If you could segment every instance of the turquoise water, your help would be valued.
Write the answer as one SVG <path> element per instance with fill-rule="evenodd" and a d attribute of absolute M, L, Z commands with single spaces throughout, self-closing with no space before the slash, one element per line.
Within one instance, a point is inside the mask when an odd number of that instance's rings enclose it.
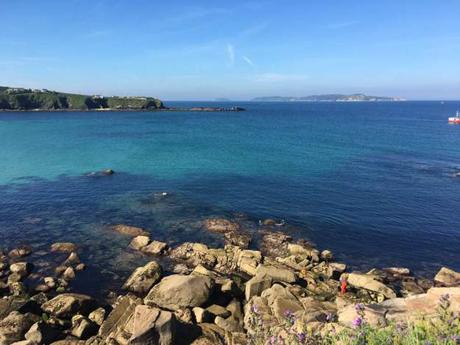
<path fill-rule="evenodd" d="M 40 251 L 56 240 L 71 240 L 82 244 L 82 255 L 92 266 L 84 275 L 101 274 L 104 282 L 123 280 L 129 270 L 147 259 L 126 250 L 128 240 L 108 232 L 103 226 L 115 223 L 126 223 L 147 227 L 154 237 L 175 244 L 187 240 L 200 240 L 215 246 L 221 243 L 220 238 L 202 231 L 197 224 L 205 216 L 245 213 L 250 231 L 257 231 L 257 220 L 266 217 L 285 219 L 290 225 L 284 229 L 294 236 L 308 238 L 323 248 L 330 248 L 343 260 L 360 269 L 393 265 L 407 266 L 420 273 L 432 274 L 443 264 L 460 270 L 460 178 L 453 175 L 460 170 L 460 126 L 447 125 L 447 118 L 460 106 L 459 102 L 405 102 L 393 103 L 241 103 L 248 111 L 236 113 L 109 113 L 0 113 L 0 232 L 2 245 L 9 248 L 19 243 L 28 243 Z M 87 177 L 87 172 L 113 168 L 118 173 L 109 177 Z M 154 193 L 167 190 L 171 195 L 165 199 L 154 198 Z"/>

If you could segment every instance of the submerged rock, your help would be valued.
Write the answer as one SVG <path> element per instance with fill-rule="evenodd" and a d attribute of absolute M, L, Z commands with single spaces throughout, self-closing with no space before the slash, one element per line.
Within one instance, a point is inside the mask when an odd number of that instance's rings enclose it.
<path fill-rule="evenodd" d="M 13 258 L 24 257 L 30 255 L 32 252 L 32 248 L 29 246 L 20 246 L 10 251 L 8 255 Z"/>
<path fill-rule="evenodd" d="M 131 226 L 127 225 L 119 224 L 111 227 L 112 230 L 124 235 L 133 236 L 131 237 L 142 236 L 149 236 L 149 233 L 143 229 L 138 227 Z"/>
<path fill-rule="evenodd" d="M 172 275 L 162 279 L 159 283 L 152 288 L 144 300 L 147 305 L 157 305 L 163 308 L 173 310 L 188 307 L 199 307 L 207 301 L 211 293 L 213 285 L 211 279 L 205 276 L 192 275 L 188 276 L 184 275 Z"/>
<path fill-rule="evenodd" d="M 212 219 L 207 219 L 203 222 L 203 226 L 209 231 L 220 233 L 233 232 L 240 230 L 240 226 L 238 223 L 222 218 L 210 218 Z"/>
<path fill-rule="evenodd" d="M 71 242 L 58 242 L 51 245 L 51 252 L 55 252 L 70 253 L 75 252 L 77 249 L 77 245 Z"/>

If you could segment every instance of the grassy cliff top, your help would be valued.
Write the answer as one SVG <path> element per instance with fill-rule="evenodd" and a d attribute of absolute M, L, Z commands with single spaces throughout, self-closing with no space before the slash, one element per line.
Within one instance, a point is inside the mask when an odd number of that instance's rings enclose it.
<path fill-rule="evenodd" d="M 147 110 L 163 109 L 164 106 L 161 100 L 151 97 L 106 97 L 95 95 L 91 96 L 87 95 L 57 92 L 44 89 L 40 90 L 36 89 L 16 88 L 6 87 L 0 86 L 0 110 L 83 110 Z"/>

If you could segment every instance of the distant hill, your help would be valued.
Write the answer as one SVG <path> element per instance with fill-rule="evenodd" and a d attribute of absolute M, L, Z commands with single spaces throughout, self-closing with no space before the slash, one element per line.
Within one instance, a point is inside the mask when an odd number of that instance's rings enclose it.
<path fill-rule="evenodd" d="M 64 93 L 42 89 L 13 88 L 0 86 L 0 110 L 74 110 L 147 110 L 164 109 L 163 103 L 158 99 L 150 97 L 106 97 L 95 95 L 91 96 L 78 94 Z"/>
<path fill-rule="evenodd" d="M 388 97 L 370 96 L 362 94 L 354 94 L 350 95 L 338 94 L 327 94 L 323 95 L 314 95 L 302 97 L 285 97 L 281 96 L 263 97 L 259 97 L 252 99 L 252 101 L 265 102 L 329 102 L 367 102 L 390 101 L 400 101 L 404 100 L 396 97 Z"/>

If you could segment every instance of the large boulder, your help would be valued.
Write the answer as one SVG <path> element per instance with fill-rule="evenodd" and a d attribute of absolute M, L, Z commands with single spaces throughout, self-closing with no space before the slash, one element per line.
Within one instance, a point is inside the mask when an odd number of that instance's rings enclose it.
<path fill-rule="evenodd" d="M 260 296 L 261 293 L 265 290 L 271 287 L 272 283 L 272 279 L 269 277 L 265 277 L 255 276 L 245 283 L 245 297 L 248 301 L 254 296 Z"/>
<path fill-rule="evenodd" d="M 396 298 L 396 293 L 390 288 L 381 282 L 375 279 L 375 276 L 371 274 L 354 273 L 350 273 L 347 278 L 348 283 L 353 286 L 359 288 L 371 291 L 383 296 L 387 299 Z"/>
<path fill-rule="evenodd" d="M 146 305 L 156 305 L 162 308 L 173 310 L 177 310 L 183 308 L 200 306 L 206 302 L 210 296 L 213 285 L 212 281 L 209 277 L 194 275 L 172 275 L 162 279 L 159 283 L 152 288 L 144 300 Z"/>
<path fill-rule="evenodd" d="M 30 328 L 34 322 L 33 317 L 29 314 L 22 314 L 15 311 L 10 313 L 7 317 L 0 321 L 0 345 L 8 345 L 23 339 L 25 334 Z"/>
<path fill-rule="evenodd" d="M 460 286 L 460 273 L 450 269 L 446 267 L 442 267 L 438 273 L 436 275 L 434 279 L 436 285 L 443 286 L 447 287 Z"/>
<path fill-rule="evenodd" d="M 115 304 L 113 309 L 110 313 L 107 318 L 102 324 L 99 330 L 99 336 L 103 339 L 114 339 L 123 340 L 123 344 L 127 344 L 132 334 L 132 322 L 135 308 L 142 303 L 141 299 L 131 295 L 127 295 L 119 298 Z"/>
<path fill-rule="evenodd" d="M 436 316 L 439 312 L 440 304 L 448 302 L 450 310 L 455 311 L 460 310 L 460 287 L 436 287 L 428 290 L 427 293 L 410 296 L 406 298 L 397 298 L 384 301 L 380 304 L 386 311 L 386 319 L 393 321 L 405 321 L 425 317 Z"/>
<path fill-rule="evenodd" d="M 145 294 L 151 289 L 154 284 L 158 282 L 162 274 L 162 269 L 160 265 L 155 261 L 151 261 L 145 265 L 136 269 L 131 275 L 125 283 L 122 288 L 131 292 L 139 294 Z"/>
<path fill-rule="evenodd" d="M 285 268 L 272 266 L 270 265 L 260 264 L 256 271 L 256 275 L 262 277 L 270 277 L 273 281 L 277 281 L 289 283 L 293 283 L 297 281 L 296 276 L 293 270 Z"/>
<path fill-rule="evenodd" d="M 150 344 L 167 345 L 174 344 L 175 322 L 175 317 L 173 313 L 156 308 L 144 305 L 140 305 L 135 308 L 134 313 L 132 335 L 129 341 L 129 345 L 139 345 Z"/>
<path fill-rule="evenodd" d="M 41 307 L 43 311 L 52 315 L 59 318 L 70 318 L 74 315 L 78 313 L 86 315 L 96 308 L 96 301 L 89 296 L 81 294 L 69 293 L 63 293 L 48 301 L 44 303 Z"/>
<path fill-rule="evenodd" d="M 120 224 L 111 227 L 112 230 L 121 234 L 130 236 L 134 237 L 139 236 L 149 236 L 149 233 L 143 229 L 138 227 L 131 226 Z"/>

